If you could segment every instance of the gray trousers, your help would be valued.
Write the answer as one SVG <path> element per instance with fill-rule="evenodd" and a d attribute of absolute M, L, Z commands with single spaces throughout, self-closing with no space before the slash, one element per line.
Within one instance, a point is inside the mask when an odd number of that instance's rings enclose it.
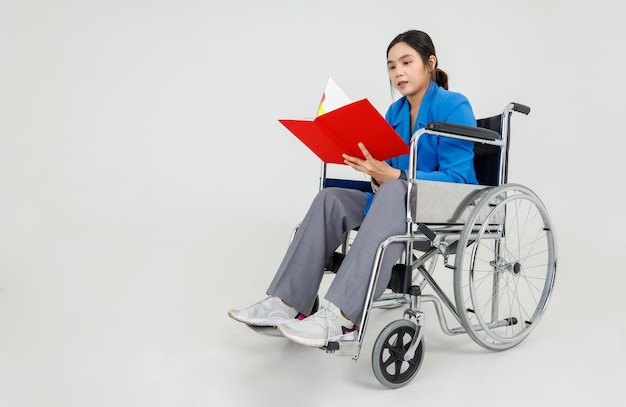
<path fill-rule="evenodd" d="M 366 194 L 360 191 L 340 188 L 329 188 L 321 190 L 315 198 L 299 227 L 267 291 L 268 295 L 279 297 L 303 314 L 308 314 L 312 307 L 318 292 L 324 272 L 325 262 L 343 241 L 345 233 L 357 227 L 359 230 L 353 243 L 331 284 L 324 298 L 337 306 L 354 322 L 358 322 L 364 311 L 364 304 L 377 248 L 381 242 L 389 236 L 406 233 L 406 181 L 398 179 L 385 182 L 378 190 L 366 217 L 363 213 L 367 198 Z M 387 247 L 375 293 L 375 298 L 380 296 L 387 287 L 391 274 L 391 270 L 406 246 L 402 244 L 393 244 Z"/>

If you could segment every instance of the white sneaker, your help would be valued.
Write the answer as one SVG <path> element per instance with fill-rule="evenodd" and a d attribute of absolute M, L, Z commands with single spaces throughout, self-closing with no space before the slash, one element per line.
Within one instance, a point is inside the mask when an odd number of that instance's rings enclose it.
<path fill-rule="evenodd" d="M 280 298 L 271 296 L 247 308 L 240 310 L 231 310 L 227 313 L 231 318 L 249 325 L 260 326 L 277 326 L 293 320 L 298 315 L 298 311 L 293 308 L 286 305 Z"/>
<path fill-rule="evenodd" d="M 293 320 L 278 327 L 278 331 L 287 338 L 297 343 L 308 346 L 317 347 L 325 347 L 329 342 L 345 340 L 357 340 L 358 330 L 350 320 L 343 317 L 340 310 L 331 303 L 328 307 L 324 307 L 314 314 L 302 320 Z"/>

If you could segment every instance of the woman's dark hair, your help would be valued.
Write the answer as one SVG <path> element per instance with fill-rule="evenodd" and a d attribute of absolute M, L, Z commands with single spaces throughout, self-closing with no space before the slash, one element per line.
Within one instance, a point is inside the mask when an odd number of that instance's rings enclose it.
<path fill-rule="evenodd" d="M 420 56 L 425 66 L 430 67 L 428 60 L 431 55 L 436 57 L 435 47 L 429 35 L 424 32 L 417 30 L 410 30 L 396 36 L 389 45 L 387 49 L 387 56 L 388 56 L 390 49 L 395 45 L 401 42 L 405 43 L 415 50 Z M 435 64 L 435 68 L 431 73 L 431 80 L 433 81 L 445 89 L 448 89 L 448 77 L 446 73 L 437 67 L 438 63 L 438 58 Z"/>

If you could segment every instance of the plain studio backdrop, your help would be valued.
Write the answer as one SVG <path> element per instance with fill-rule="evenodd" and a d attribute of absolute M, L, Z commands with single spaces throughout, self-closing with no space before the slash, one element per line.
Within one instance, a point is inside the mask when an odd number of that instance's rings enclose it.
<path fill-rule="evenodd" d="M 241 1 L 145 0 L 81 1 L 1 0 L 0 17 L 0 405 L 4 407 L 39 406 L 126 406 L 287 405 L 320 406 L 354 403 L 415 403 L 432 406 L 609 405 L 620 398 L 625 380 L 626 344 L 623 196 L 625 90 L 625 4 L 615 0 L 581 2 L 540 0 L 520 1 Z M 447 338 L 438 327 L 432 308 L 427 310 L 426 354 L 421 371 L 407 387 L 392 391 L 382 388 L 371 372 L 369 351 L 378 332 L 371 328 L 358 363 L 257 334 L 226 317 L 228 309 L 246 306 L 262 298 L 288 243 L 291 230 L 301 218 L 318 188 L 319 160 L 276 121 L 280 118 L 305 118 L 314 115 L 326 80 L 331 76 L 352 99 L 368 98 L 383 115 L 392 100 L 386 68 L 386 47 L 396 34 L 414 28 L 428 32 L 436 44 L 440 66 L 450 75 L 450 88 L 468 96 L 478 117 L 497 114 L 511 101 L 530 105 L 530 116 L 514 115 L 510 181 L 531 187 L 543 200 L 557 228 L 558 264 L 555 292 L 542 324 L 519 346 L 501 354 L 484 351 L 465 336 Z M 379 328 L 401 316 L 399 311 L 380 311 L 372 325 Z"/>

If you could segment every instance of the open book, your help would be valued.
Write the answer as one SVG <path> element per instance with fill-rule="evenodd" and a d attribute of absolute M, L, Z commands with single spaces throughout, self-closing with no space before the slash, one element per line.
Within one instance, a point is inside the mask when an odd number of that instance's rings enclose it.
<path fill-rule="evenodd" d="M 409 153 L 409 147 L 366 98 L 352 103 L 329 78 L 318 112 L 318 116 L 312 120 L 278 120 L 286 127 L 325 163 L 338 164 L 344 164 L 343 154 L 364 158 L 357 144 L 362 142 L 375 159 L 384 160 Z"/>

